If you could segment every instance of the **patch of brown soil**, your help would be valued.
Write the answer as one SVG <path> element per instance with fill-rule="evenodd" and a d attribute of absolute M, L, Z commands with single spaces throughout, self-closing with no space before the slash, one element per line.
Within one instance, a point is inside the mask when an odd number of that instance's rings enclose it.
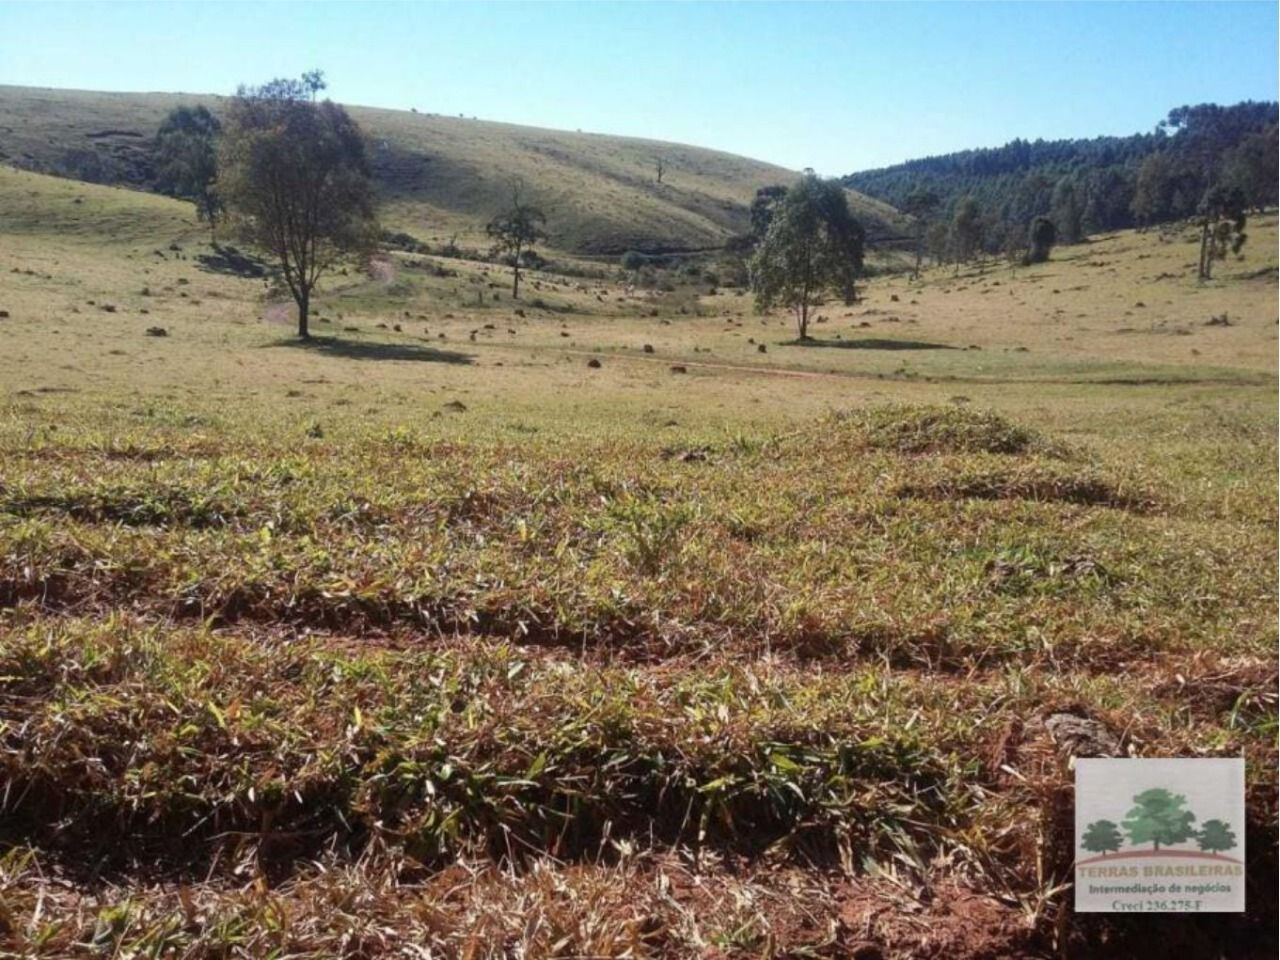
<path fill-rule="evenodd" d="M 918 960 L 929 957 L 950 960 L 1008 960 L 1043 956 L 1043 951 L 1036 948 L 1034 933 L 1025 916 L 1015 908 L 955 885 L 934 888 L 930 897 L 919 900 L 910 899 L 887 884 L 854 883 L 841 892 L 838 916 L 850 956 L 868 960 Z"/>

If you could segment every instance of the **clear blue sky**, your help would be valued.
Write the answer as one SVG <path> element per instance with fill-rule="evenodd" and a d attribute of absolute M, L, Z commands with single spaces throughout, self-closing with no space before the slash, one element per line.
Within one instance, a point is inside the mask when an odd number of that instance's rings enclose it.
<path fill-rule="evenodd" d="M 934 153 L 1002 143 L 1016 136 L 1053 138 L 1148 131 L 1172 107 L 1185 103 L 1277 98 L 1277 6 L 1275 2 L 1143 3 L 316 3 L 19 3 L 0 0 L 0 83 L 89 89 L 231 93 L 236 85 L 321 67 L 338 101 L 695 143 L 834 175 Z"/>

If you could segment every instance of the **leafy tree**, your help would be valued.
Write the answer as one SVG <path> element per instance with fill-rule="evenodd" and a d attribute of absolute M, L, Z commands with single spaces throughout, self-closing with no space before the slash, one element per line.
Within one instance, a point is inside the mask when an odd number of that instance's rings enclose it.
<path fill-rule="evenodd" d="M 982 222 L 980 206 L 972 197 L 964 197 L 957 206 L 951 221 L 951 237 L 958 270 L 960 264 L 969 262 L 981 250 L 982 234 Z"/>
<path fill-rule="evenodd" d="M 936 265 L 940 265 L 946 261 L 950 250 L 950 224 L 942 221 L 934 221 L 925 229 L 925 247 Z"/>
<path fill-rule="evenodd" d="M 1023 176 L 1005 210 L 1006 218 L 1016 223 L 1027 224 L 1037 216 L 1048 215 L 1052 209 L 1055 185 L 1055 179 L 1045 171 L 1033 171 Z"/>
<path fill-rule="evenodd" d="M 1235 848 L 1237 844 L 1236 838 L 1229 824 L 1221 820 L 1213 819 L 1204 822 L 1201 829 L 1197 835 L 1197 844 L 1200 850 L 1215 853 Z"/>
<path fill-rule="evenodd" d="M 522 202 L 523 183 L 516 181 L 512 187 L 512 200 L 510 208 L 497 216 L 486 225 L 486 233 L 494 242 L 494 251 L 504 253 L 510 257 L 513 265 L 513 299 L 519 299 L 519 289 L 522 253 L 547 236 L 543 228 L 546 222 L 545 214 L 538 208 Z"/>
<path fill-rule="evenodd" d="M 1170 207 L 1169 197 L 1172 180 L 1172 167 L 1169 155 L 1159 151 L 1144 159 L 1137 174 L 1132 205 L 1132 211 L 1140 226 L 1145 227 L 1166 218 Z"/>
<path fill-rule="evenodd" d="M 320 278 L 345 258 L 370 251 L 378 234 L 374 214 L 374 197 L 361 130 L 342 107 L 327 100 L 315 102 L 315 80 L 275 79 L 259 87 L 240 87 L 230 102 L 219 152 L 219 191 L 249 242 L 267 252 L 274 260 L 298 307 L 298 336 L 309 338 L 308 319 L 310 300 Z"/>
<path fill-rule="evenodd" d="M 1136 172 L 1130 167 L 1109 166 L 1092 172 L 1088 179 L 1085 207 L 1085 228 L 1089 233 L 1131 224 Z"/>
<path fill-rule="evenodd" d="M 1005 228 L 1001 250 L 1010 267 L 1011 273 L 1015 272 L 1017 266 L 1025 263 L 1028 259 L 1027 234 L 1011 225 Z"/>
<path fill-rule="evenodd" d="M 1122 837 L 1116 824 L 1107 820 L 1099 820 L 1088 825 L 1082 839 L 1082 847 L 1088 851 L 1101 854 L 1118 851 L 1122 845 Z"/>
<path fill-rule="evenodd" d="M 1280 136 L 1280 129 L 1274 124 L 1261 132 L 1247 135 L 1224 158 L 1223 182 L 1242 191 L 1251 209 L 1260 211 L 1277 203 L 1278 196 L 1277 185 L 1279 180 L 1277 140 Z"/>
<path fill-rule="evenodd" d="M 1159 850 L 1161 845 L 1170 845 L 1184 842 L 1194 834 L 1191 824 L 1195 821 L 1195 814 L 1184 809 L 1186 798 L 1161 788 L 1153 788 L 1133 797 L 1135 805 L 1128 813 L 1122 824 L 1132 844 L 1153 843 L 1155 850 Z"/>
<path fill-rule="evenodd" d="M 763 239 L 772 220 L 774 210 L 786 194 L 788 188 L 783 185 L 772 185 L 757 189 L 750 208 L 751 232 L 757 242 Z"/>
<path fill-rule="evenodd" d="M 1207 190 L 1199 208 L 1199 220 L 1201 227 L 1201 240 L 1198 278 L 1203 281 L 1211 278 L 1213 260 L 1225 259 L 1229 252 L 1237 255 L 1248 238 L 1244 230 L 1246 223 L 1246 200 L 1240 188 L 1217 185 Z"/>
<path fill-rule="evenodd" d="M 811 311 L 831 289 L 840 290 L 848 301 L 852 296 L 854 282 L 863 265 L 864 231 L 852 216 L 843 187 L 835 180 L 822 180 L 809 169 L 795 185 L 787 189 L 771 215 L 768 228 L 751 261 L 750 273 L 757 306 L 764 310 L 781 303 L 795 312 L 799 340 L 807 340 Z"/>
<path fill-rule="evenodd" d="M 634 250 L 629 250 L 624 253 L 620 259 L 620 265 L 623 270 L 630 272 L 637 272 L 643 268 L 646 263 L 646 259 L 644 255 L 638 251 Z"/>
<path fill-rule="evenodd" d="M 1056 241 L 1056 230 L 1054 222 L 1047 217 L 1041 216 L 1033 220 L 1029 229 L 1029 247 L 1026 258 L 1027 264 L 1041 263 L 1047 261 L 1052 247 Z"/>
<path fill-rule="evenodd" d="M 216 232 L 216 222 L 223 209 L 223 204 L 214 187 L 217 174 L 217 141 L 221 133 L 221 124 L 208 109 L 201 105 L 195 107 L 179 106 L 169 113 L 159 127 L 155 144 L 156 168 L 156 187 L 160 192 L 192 201 L 200 219 L 209 222 L 212 232 Z"/>
<path fill-rule="evenodd" d="M 1068 245 L 1078 243 L 1083 237 L 1083 225 L 1085 209 L 1082 191 L 1072 178 L 1062 178 L 1054 187 L 1051 218 L 1056 229 L 1056 241 Z"/>
<path fill-rule="evenodd" d="M 324 77 L 324 71 L 317 69 L 302 73 L 301 82 L 303 87 L 308 94 L 312 102 L 314 103 L 319 93 L 327 88 L 327 82 Z"/>
<path fill-rule="evenodd" d="M 938 193 L 918 185 L 906 198 L 901 209 L 905 213 L 913 218 L 915 237 L 915 261 L 912 279 L 919 279 L 928 227 L 940 204 Z"/>

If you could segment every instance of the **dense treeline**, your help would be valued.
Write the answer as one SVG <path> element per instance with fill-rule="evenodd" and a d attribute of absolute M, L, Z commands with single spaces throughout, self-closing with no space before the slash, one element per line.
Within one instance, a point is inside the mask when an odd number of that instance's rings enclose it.
<path fill-rule="evenodd" d="M 936 198 L 933 215 L 949 222 L 964 202 L 973 200 L 983 221 L 981 246 L 993 253 L 1007 247 L 1013 235 L 1023 238 L 1036 217 L 1051 219 L 1059 242 L 1072 244 L 1092 232 L 1162 223 L 1196 216 L 1211 189 L 1237 191 L 1247 207 L 1258 209 L 1277 203 L 1277 103 L 1248 101 L 1227 107 L 1209 104 L 1174 109 L 1153 133 L 1083 140 L 1035 141 L 1015 140 L 1003 146 L 918 159 L 890 167 L 853 174 L 842 179 L 845 185 L 909 212 L 923 194 Z"/>

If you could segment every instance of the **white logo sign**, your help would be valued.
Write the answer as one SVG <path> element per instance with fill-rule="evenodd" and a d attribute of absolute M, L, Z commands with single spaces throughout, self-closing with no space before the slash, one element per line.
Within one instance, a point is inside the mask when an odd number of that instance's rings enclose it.
<path fill-rule="evenodd" d="M 1244 759 L 1076 759 L 1076 811 L 1075 908 L 1077 912 L 1243 912 L 1245 908 Z"/>

